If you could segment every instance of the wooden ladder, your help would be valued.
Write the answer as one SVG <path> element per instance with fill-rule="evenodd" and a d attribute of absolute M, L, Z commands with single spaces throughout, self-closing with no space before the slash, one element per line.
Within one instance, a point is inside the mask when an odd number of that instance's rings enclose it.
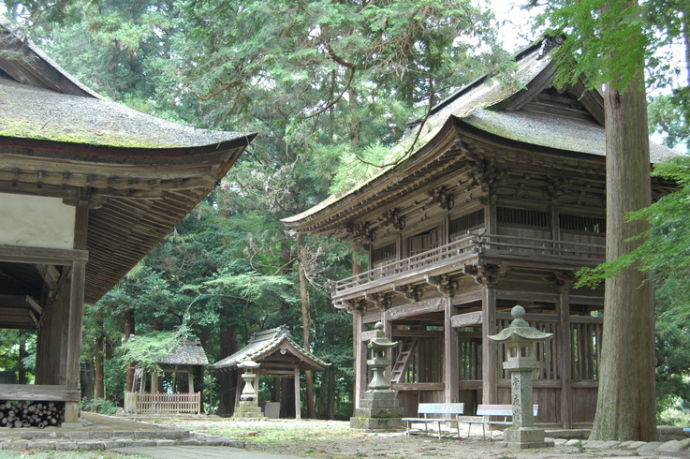
<path fill-rule="evenodd" d="M 399 383 L 401 382 L 409 364 L 411 356 L 415 349 L 418 340 L 414 338 L 409 340 L 403 340 L 401 344 L 401 351 L 398 353 L 397 358 L 392 368 L 392 374 L 391 383 Z"/>

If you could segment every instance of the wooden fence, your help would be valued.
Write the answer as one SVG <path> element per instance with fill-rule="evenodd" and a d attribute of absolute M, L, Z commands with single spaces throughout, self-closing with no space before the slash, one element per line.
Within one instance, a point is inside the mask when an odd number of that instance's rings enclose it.
<path fill-rule="evenodd" d="M 129 413 L 142 414 L 172 414 L 187 413 L 200 414 L 201 402 L 201 393 L 187 394 L 154 394 L 131 392 L 125 392 L 125 411 Z"/>

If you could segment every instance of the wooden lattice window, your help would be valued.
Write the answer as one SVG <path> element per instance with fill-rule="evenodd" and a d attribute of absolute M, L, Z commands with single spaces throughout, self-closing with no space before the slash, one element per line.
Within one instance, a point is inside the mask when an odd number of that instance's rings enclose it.
<path fill-rule="evenodd" d="M 533 210 L 503 207 L 497 207 L 497 219 L 499 223 L 505 224 L 526 226 L 546 228 L 550 227 L 550 217 L 548 212 Z"/>
<path fill-rule="evenodd" d="M 479 227 L 484 225 L 484 209 L 479 210 L 463 216 L 450 220 L 449 225 L 449 233 L 451 237 L 468 231 L 473 228 Z"/>
<path fill-rule="evenodd" d="M 372 265 L 379 265 L 396 259 L 396 245 L 394 242 L 389 244 L 382 247 L 378 248 L 372 250 L 371 255 Z"/>
<path fill-rule="evenodd" d="M 559 224 L 561 229 L 568 231 L 572 231 L 602 234 L 606 232 L 606 224 L 605 219 L 596 217 L 591 217 L 563 214 L 559 214 Z"/>

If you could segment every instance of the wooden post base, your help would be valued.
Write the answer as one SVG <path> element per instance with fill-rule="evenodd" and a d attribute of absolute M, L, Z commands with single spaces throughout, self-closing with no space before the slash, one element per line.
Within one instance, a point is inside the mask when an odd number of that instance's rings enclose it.
<path fill-rule="evenodd" d="M 79 402 L 65 402 L 65 418 L 64 423 L 77 423 L 79 419 L 80 407 Z"/>

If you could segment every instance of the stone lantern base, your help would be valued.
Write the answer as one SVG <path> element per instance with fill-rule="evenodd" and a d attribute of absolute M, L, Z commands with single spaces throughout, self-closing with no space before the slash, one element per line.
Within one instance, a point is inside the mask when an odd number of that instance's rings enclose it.
<path fill-rule="evenodd" d="M 403 414 L 398 401 L 393 390 L 374 390 L 366 392 L 360 402 L 360 408 L 355 410 L 355 416 L 350 418 L 350 428 L 359 429 L 379 431 L 401 430 L 403 426 L 401 419 Z"/>
<path fill-rule="evenodd" d="M 247 400 L 245 401 L 240 401 L 238 406 L 236 407 L 232 417 L 234 419 L 252 419 L 259 420 L 264 418 L 263 413 L 256 401 Z"/>
<path fill-rule="evenodd" d="M 545 441 L 545 433 L 543 429 L 532 427 L 520 427 L 518 428 L 509 428 L 504 431 L 504 440 L 503 445 L 509 448 L 522 449 L 536 448 L 553 447 L 554 445 L 553 441 Z"/>

